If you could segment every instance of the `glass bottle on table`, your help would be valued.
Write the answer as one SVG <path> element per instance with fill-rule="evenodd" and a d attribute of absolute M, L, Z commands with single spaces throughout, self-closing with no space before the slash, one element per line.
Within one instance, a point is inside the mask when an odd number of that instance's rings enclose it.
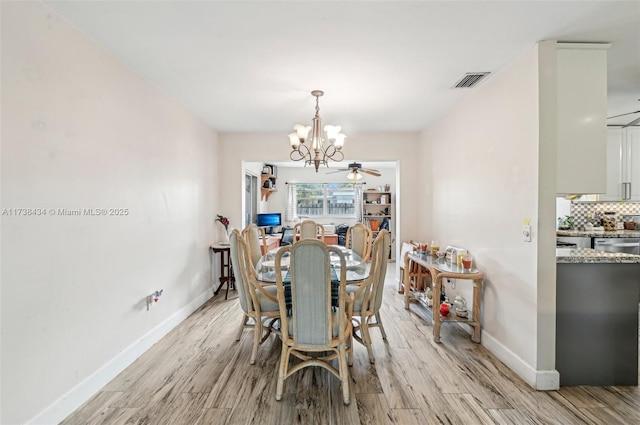
<path fill-rule="evenodd" d="M 432 257 L 437 258 L 437 253 L 440 249 L 440 245 L 438 241 L 434 240 L 432 240 L 431 243 L 431 251 Z"/>

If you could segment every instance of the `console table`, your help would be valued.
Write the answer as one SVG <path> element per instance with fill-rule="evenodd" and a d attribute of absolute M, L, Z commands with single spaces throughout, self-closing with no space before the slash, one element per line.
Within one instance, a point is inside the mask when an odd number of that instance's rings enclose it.
<path fill-rule="evenodd" d="M 479 343 L 481 334 L 480 312 L 481 296 L 483 281 L 483 275 L 478 269 L 465 269 L 447 261 L 435 259 L 428 253 L 422 254 L 415 252 L 408 252 L 404 270 L 409 270 L 410 263 L 414 262 L 426 267 L 432 275 L 433 295 L 433 307 L 429 307 L 425 300 L 419 298 L 410 290 L 409 273 L 404 273 L 404 293 L 405 309 L 409 309 L 410 302 L 418 302 L 432 313 L 434 342 L 440 342 L 440 329 L 442 323 L 451 322 L 463 323 L 472 327 L 473 333 L 471 338 L 473 342 Z M 473 296 L 470 317 L 458 317 L 453 310 L 448 316 L 441 316 L 439 310 L 442 279 L 452 278 L 473 282 Z"/>
<path fill-rule="evenodd" d="M 220 275 L 219 279 L 220 283 L 218 287 L 214 292 L 214 296 L 218 294 L 224 284 L 227 283 L 225 298 L 227 300 L 229 288 L 234 285 L 235 281 L 232 268 L 230 253 L 230 244 L 215 244 L 209 247 L 212 254 L 212 261 L 216 254 L 220 254 Z"/>

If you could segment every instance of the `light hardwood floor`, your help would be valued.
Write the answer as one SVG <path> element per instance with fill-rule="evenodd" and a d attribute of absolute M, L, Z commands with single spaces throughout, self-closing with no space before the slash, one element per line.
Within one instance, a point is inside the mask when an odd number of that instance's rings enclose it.
<path fill-rule="evenodd" d="M 431 323 L 422 319 L 420 306 L 412 306 L 412 313 L 404 309 L 402 296 L 397 293 L 395 275 L 392 269 L 387 277 L 382 314 L 389 341 L 385 344 L 376 328 L 372 331 L 376 364 L 370 365 L 365 347 L 354 343 L 354 365 L 351 369 L 351 405 L 343 406 L 338 379 L 320 368 L 307 368 L 285 381 L 285 393 L 281 402 L 275 400 L 276 374 L 280 352 L 279 341 L 275 335 L 261 347 L 256 365 L 249 365 L 252 339 L 251 331 L 246 330 L 240 342 L 234 340 L 242 314 L 234 291 L 226 301 L 222 293 L 205 304 L 66 419 L 63 425 L 120 424 L 403 424 L 640 424 L 640 390 L 636 387 L 584 387 L 562 388 L 558 391 L 539 392 L 532 389 L 480 345 L 471 342 L 468 334 L 454 325 L 442 326 L 442 344 L 433 344 Z"/>

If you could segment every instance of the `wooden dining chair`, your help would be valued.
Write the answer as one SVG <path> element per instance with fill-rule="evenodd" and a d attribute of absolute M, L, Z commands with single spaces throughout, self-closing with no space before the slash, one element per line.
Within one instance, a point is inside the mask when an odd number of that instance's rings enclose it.
<path fill-rule="evenodd" d="M 352 333 L 354 339 L 366 346 L 370 363 L 375 363 L 375 358 L 373 352 L 370 328 L 379 327 L 384 341 L 387 337 L 380 317 L 380 309 L 382 301 L 390 247 L 390 233 L 386 230 L 382 230 L 378 234 L 373 244 L 371 263 L 369 276 L 364 281 L 357 285 L 347 285 L 347 293 L 353 296 L 354 302 L 352 317 L 353 327 Z"/>
<path fill-rule="evenodd" d="M 306 367 L 317 366 L 324 368 L 340 379 L 344 404 L 349 404 L 350 400 L 347 354 L 351 343 L 351 319 L 352 299 L 346 294 L 346 263 L 344 255 L 338 247 L 328 246 L 315 238 L 302 240 L 279 250 L 275 260 L 277 294 L 280 309 L 282 349 L 276 391 L 276 400 L 281 400 L 285 380 L 298 371 Z M 337 272 L 331 265 L 330 253 L 338 256 L 340 263 L 339 275 L 334 276 Z M 290 253 L 289 269 L 283 276 L 282 256 Z M 290 365 L 291 356 L 297 357 L 300 361 Z M 338 358 L 338 369 L 330 361 Z"/>
<path fill-rule="evenodd" d="M 324 228 L 325 227 L 313 220 L 308 219 L 294 225 L 294 240 L 311 239 L 316 239 L 319 237 L 320 240 L 324 242 L 324 238 L 325 234 Z"/>
<path fill-rule="evenodd" d="M 255 267 L 260 259 L 267 251 L 266 235 L 264 229 L 259 227 L 255 224 L 250 224 L 242 230 L 242 236 L 248 244 L 253 266 Z"/>
<path fill-rule="evenodd" d="M 276 287 L 272 285 L 263 285 L 257 280 L 255 269 L 252 264 L 248 245 L 238 230 L 234 230 L 230 236 L 230 249 L 232 266 L 234 270 L 239 302 L 244 314 L 241 325 L 236 337 L 236 341 L 240 340 L 245 328 L 253 329 L 254 338 L 250 364 L 255 364 L 258 349 L 261 344 L 266 341 L 273 331 L 278 331 L 274 328 L 280 316 Z M 251 318 L 253 323 L 248 323 Z"/>
<path fill-rule="evenodd" d="M 362 223 L 358 223 L 348 228 L 346 235 L 346 247 L 351 249 L 361 257 L 363 261 L 368 262 L 370 258 L 373 241 L 373 232 L 369 227 Z"/>

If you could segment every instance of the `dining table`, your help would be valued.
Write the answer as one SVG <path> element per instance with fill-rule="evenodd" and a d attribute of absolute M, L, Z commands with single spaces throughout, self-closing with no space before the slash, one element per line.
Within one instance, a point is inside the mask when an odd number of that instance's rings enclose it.
<path fill-rule="evenodd" d="M 345 257 L 346 265 L 347 269 L 346 274 L 346 284 L 356 284 L 362 281 L 368 277 L 370 268 L 370 264 L 364 261 L 357 253 L 350 249 L 339 245 L 329 245 L 338 247 Z M 270 250 L 262 256 L 256 265 L 256 276 L 259 281 L 263 283 L 276 283 L 275 259 L 277 252 L 283 247 L 279 247 Z M 339 256 L 331 251 L 330 259 L 333 270 L 339 275 L 340 269 L 340 263 Z M 287 274 L 290 258 L 290 253 L 286 253 L 282 258 L 282 273 Z"/>
<path fill-rule="evenodd" d="M 346 272 L 346 285 L 357 285 L 368 277 L 370 268 L 369 264 L 360 257 L 357 253 L 352 250 L 339 245 L 330 245 L 338 248 L 344 256 L 347 269 Z M 267 285 L 276 283 L 276 274 L 275 259 L 278 251 L 284 247 L 279 247 L 269 251 L 264 255 L 260 259 L 256 265 L 256 278 L 262 283 Z M 339 292 L 340 282 L 338 277 L 341 273 L 341 264 L 339 254 L 330 251 L 331 273 L 331 301 L 333 308 L 338 307 L 339 303 Z M 291 292 L 289 271 L 290 257 L 291 255 L 290 252 L 283 254 L 281 261 L 281 271 L 285 294 L 285 302 L 289 316 L 291 313 Z"/>

